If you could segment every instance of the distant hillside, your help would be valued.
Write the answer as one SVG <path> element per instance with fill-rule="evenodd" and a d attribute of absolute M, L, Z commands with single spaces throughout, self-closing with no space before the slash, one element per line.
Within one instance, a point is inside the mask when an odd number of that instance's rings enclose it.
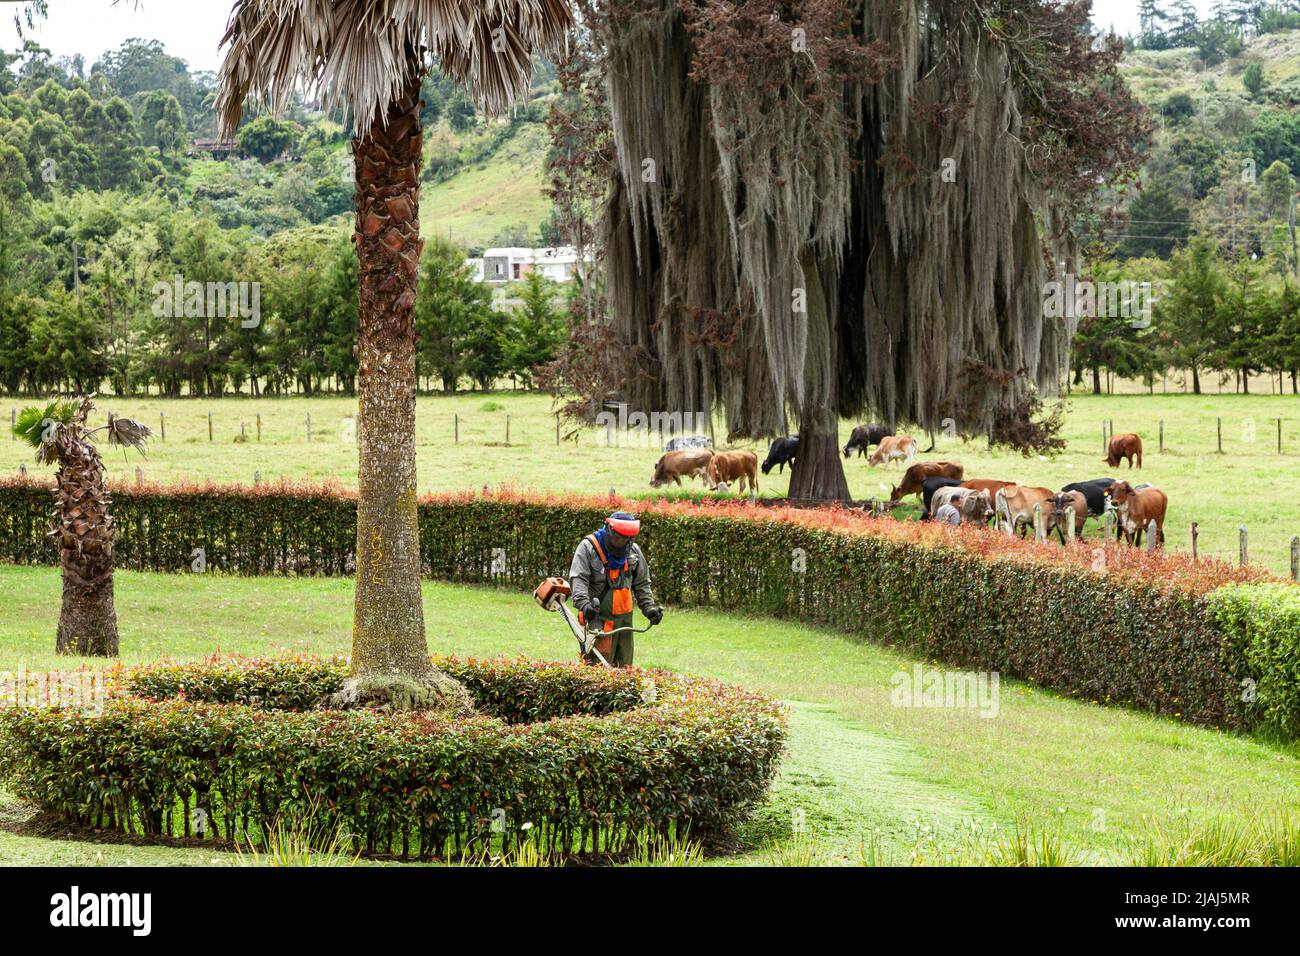
<path fill-rule="evenodd" d="M 421 228 L 424 235 L 448 236 L 462 246 L 481 246 L 489 244 L 496 235 L 508 227 L 522 226 L 529 236 L 535 236 L 541 223 L 550 214 L 551 202 L 543 193 L 543 164 L 548 144 L 546 128 L 542 124 L 530 123 L 522 126 L 487 158 L 461 169 L 442 183 L 424 183 L 421 192 Z"/>
<path fill-rule="evenodd" d="M 1198 100 L 1207 93 L 1229 99 L 1251 100 L 1241 78 L 1252 61 L 1260 63 L 1264 69 L 1265 86 L 1256 102 L 1262 105 L 1285 106 L 1300 106 L 1300 30 L 1258 35 L 1249 40 L 1243 53 L 1208 68 L 1203 67 L 1193 47 L 1158 51 L 1130 50 L 1125 56 L 1122 69 L 1135 94 L 1147 105 L 1158 106 L 1172 93 L 1188 93 Z M 1206 84 L 1212 84 L 1212 90 L 1206 91 Z"/>

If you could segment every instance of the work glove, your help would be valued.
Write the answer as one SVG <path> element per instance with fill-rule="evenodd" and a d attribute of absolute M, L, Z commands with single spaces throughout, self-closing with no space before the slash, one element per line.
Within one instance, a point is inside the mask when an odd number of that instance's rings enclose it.
<path fill-rule="evenodd" d="M 664 609 L 660 606 L 655 606 L 646 612 L 646 616 L 650 623 L 657 626 L 662 621 L 664 614 Z"/>
<path fill-rule="evenodd" d="M 589 600 L 583 609 L 584 627 L 589 630 L 598 629 L 600 625 L 600 602 L 595 600 Z"/>

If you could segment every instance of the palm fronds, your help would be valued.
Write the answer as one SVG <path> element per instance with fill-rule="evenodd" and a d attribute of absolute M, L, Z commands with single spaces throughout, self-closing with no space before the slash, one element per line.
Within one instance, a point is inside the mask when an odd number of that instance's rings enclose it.
<path fill-rule="evenodd" d="M 24 408 L 19 414 L 13 428 L 14 435 L 36 450 L 36 461 L 41 464 L 54 464 L 60 460 L 59 448 L 77 440 L 94 439 L 98 432 L 106 430 L 109 444 L 117 447 L 132 448 L 144 453 L 151 429 L 137 420 L 109 415 L 107 425 L 94 429 L 86 429 L 85 424 L 94 406 L 94 396 L 85 396 L 80 399 L 53 399 L 43 407 L 35 406 Z"/>
<path fill-rule="evenodd" d="M 56 444 L 63 430 L 74 422 L 78 414 L 78 403 L 68 399 L 53 399 L 45 407 L 31 406 L 23 409 L 19 414 L 13 428 L 14 435 L 36 450 L 36 461 L 41 464 L 52 464 L 58 459 Z"/>
<path fill-rule="evenodd" d="M 426 66 L 428 56 L 459 83 L 468 87 L 490 113 L 502 111 L 528 86 L 533 49 L 558 50 L 573 18 L 565 0 L 236 0 L 221 44 L 228 47 L 220 72 L 221 91 L 216 105 L 226 135 L 237 129 L 245 99 L 253 95 L 277 110 L 286 106 L 300 85 L 319 90 L 327 108 L 343 107 L 351 112 L 358 137 L 364 137 L 372 124 Z"/>
<path fill-rule="evenodd" d="M 151 428 L 134 419 L 116 417 L 110 413 L 106 427 L 108 440 L 110 445 L 126 448 L 134 448 L 143 454 L 146 450 L 147 439 L 152 435 Z"/>

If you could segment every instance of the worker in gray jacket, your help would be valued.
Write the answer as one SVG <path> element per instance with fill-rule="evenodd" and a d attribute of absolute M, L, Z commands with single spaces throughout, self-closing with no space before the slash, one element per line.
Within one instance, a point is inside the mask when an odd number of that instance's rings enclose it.
<path fill-rule="evenodd" d="M 640 527 L 639 520 L 625 512 L 614 512 L 599 530 L 585 537 L 576 548 L 569 573 L 572 606 L 579 610 L 579 619 L 586 630 L 601 632 L 594 646 L 613 667 L 630 667 L 633 662 L 633 633 L 629 630 L 616 634 L 609 633 L 620 628 L 632 628 L 633 600 L 653 626 L 663 619 L 664 609 L 654 600 L 648 563 L 642 551 L 634 541 Z M 592 653 L 583 656 L 586 663 L 597 664 L 599 659 Z"/>

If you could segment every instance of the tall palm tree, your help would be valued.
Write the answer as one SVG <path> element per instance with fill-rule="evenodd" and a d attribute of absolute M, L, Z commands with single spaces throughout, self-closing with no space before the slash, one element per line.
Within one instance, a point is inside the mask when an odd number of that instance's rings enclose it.
<path fill-rule="evenodd" d="M 114 557 L 114 529 L 102 460 L 94 441 L 104 431 L 110 444 L 143 452 L 151 430 L 140 422 L 109 415 L 106 425 L 89 429 L 87 419 L 94 408 L 93 395 L 76 400 L 56 399 L 44 407 L 24 408 L 13 429 L 16 436 L 35 448 L 38 464 L 58 464 L 55 510 L 51 517 L 50 534 L 59 544 L 64 591 L 56 641 L 57 653 L 104 656 L 117 656 L 119 647 L 113 583 Z"/>
<path fill-rule="evenodd" d="M 244 102 L 253 95 L 277 109 L 287 104 L 301 85 L 321 91 L 326 107 L 343 107 L 352 115 L 356 192 L 355 240 L 359 260 L 358 413 L 358 503 L 352 668 L 354 677 L 380 687 L 388 677 L 406 687 L 413 677 L 437 693 L 446 683 L 429 664 L 420 592 L 420 559 L 416 506 L 414 306 L 420 253 L 418 180 L 422 162 L 422 135 L 419 120 L 421 79 L 431 61 L 474 92 L 488 111 L 500 111 L 528 87 L 533 49 L 558 49 L 572 20 L 565 0 L 236 0 L 223 42 L 228 48 L 221 70 L 218 109 L 227 135 L 238 126 Z"/>

